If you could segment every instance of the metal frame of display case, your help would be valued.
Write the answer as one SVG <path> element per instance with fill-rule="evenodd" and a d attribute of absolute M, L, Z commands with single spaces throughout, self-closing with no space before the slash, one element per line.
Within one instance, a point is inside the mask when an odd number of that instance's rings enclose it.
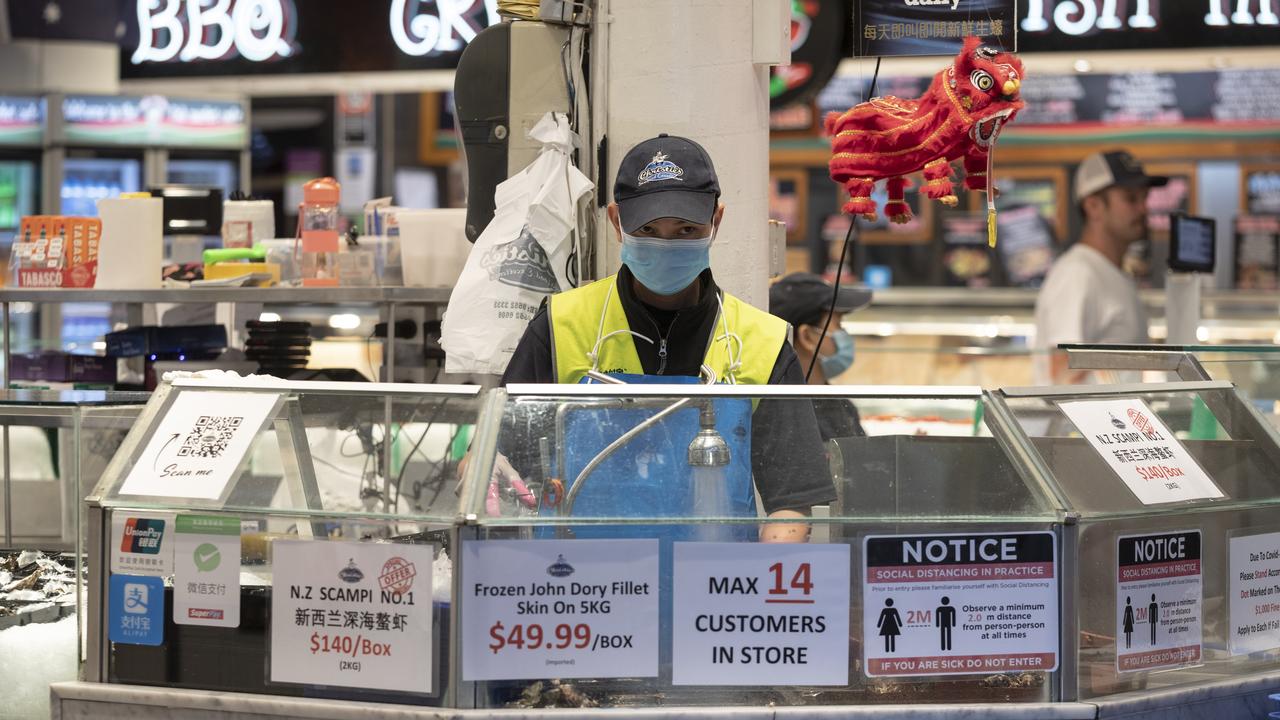
<path fill-rule="evenodd" d="M 1280 434 L 1231 382 L 1203 380 L 1189 382 L 1011 388 L 987 392 L 988 408 L 1003 422 L 1013 423 L 1016 432 L 1029 439 L 1028 435 L 1017 429 L 1017 422 L 1007 400 L 1041 398 L 1057 400 L 1077 398 L 1101 399 L 1168 393 L 1195 393 L 1213 413 L 1218 424 L 1233 437 L 1265 438 L 1258 448 L 1274 464 L 1280 467 Z M 1060 654 L 1073 657 L 1071 678 L 1064 678 L 1062 699 L 1095 703 L 1101 706 L 1130 707 L 1143 702 L 1122 692 L 1117 700 L 1103 693 L 1085 700 L 1080 697 L 1079 631 L 1080 615 L 1075 609 L 1079 606 L 1081 586 L 1078 570 L 1082 545 L 1080 536 L 1085 523 L 1111 523 L 1134 519 L 1157 518 L 1180 512 L 1196 518 L 1225 512 L 1258 509 L 1258 501 L 1227 498 L 1211 503 L 1145 506 L 1112 514 L 1079 511 L 1065 493 L 1060 493 L 1062 506 L 1068 508 L 1063 545 L 1072 548 L 1072 555 L 1063 558 L 1065 577 L 1068 565 L 1076 580 L 1063 590 L 1071 595 L 1064 597 Z M 1166 352 L 1145 359 L 1144 368 L 1189 374 L 1204 371 L 1194 357 L 1180 352 Z M 1124 351 L 1081 352 L 1082 364 L 1090 369 L 1133 369 L 1130 354 Z M 1184 697 L 1201 692 L 1204 683 L 1187 682 L 1154 691 L 1171 698 Z M 1029 460 L 1037 467 L 1037 473 L 1051 479 L 1050 484 L 1059 488 L 1066 487 L 1038 452 L 1031 452 Z M 1206 391 L 1228 393 L 1228 399 L 1206 399 L 1200 394 Z M 1272 507 L 1280 503 L 1279 496 L 1264 506 Z"/>
<path fill-rule="evenodd" d="M 13 548 L 15 540 L 13 521 L 14 505 L 10 434 L 11 425 L 32 426 L 56 429 L 70 429 L 74 437 L 80 438 L 84 409 L 90 407 L 106 408 L 145 405 L 146 396 L 138 393 L 110 393 L 95 391 L 19 391 L 9 392 L 31 399 L 20 404 L 10 404 L 5 392 L 0 392 L 0 436 L 3 442 L 1 479 L 4 507 L 4 532 L 0 539 L 0 548 Z M 78 447 L 69 452 L 59 444 L 54 450 L 57 456 L 60 478 L 52 479 L 60 488 L 64 497 L 60 523 L 63 531 L 58 544 L 70 542 L 68 549 L 80 550 L 78 542 L 82 534 L 79 530 L 79 497 L 82 492 L 80 458 Z M 45 403 L 38 399 L 45 395 L 67 398 Z M 70 502 L 75 506 L 69 524 L 65 505 Z"/>

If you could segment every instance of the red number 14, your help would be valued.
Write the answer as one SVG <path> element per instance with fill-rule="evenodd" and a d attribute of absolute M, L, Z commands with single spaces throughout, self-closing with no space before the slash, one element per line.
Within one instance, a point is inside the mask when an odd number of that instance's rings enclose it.
<path fill-rule="evenodd" d="M 792 576 L 789 585 L 790 589 L 799 590 L 801 595 L 809 595 L 813 587 L 811 576 L 810 563 L 800 563 Z M 775 563 L 770 568 L 775 580 L 774 585 L 769 591 L 769 595 L 786 595 L 790 593 L 788 587 L 784 587 L 783 563 Z"/>

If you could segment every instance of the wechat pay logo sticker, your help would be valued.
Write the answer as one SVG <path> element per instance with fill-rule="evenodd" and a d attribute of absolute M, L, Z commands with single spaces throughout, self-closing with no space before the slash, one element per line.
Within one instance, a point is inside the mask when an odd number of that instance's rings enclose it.
<path fill-rule="evenodd" d="M 214 570 L 219 566 L 221 559 L 220 553 L 217 547 L 211 543 L 204 543 L 197 546 L 193 554 L 194 563 L 197 569 L 201 572 L 210 572 Z"/>

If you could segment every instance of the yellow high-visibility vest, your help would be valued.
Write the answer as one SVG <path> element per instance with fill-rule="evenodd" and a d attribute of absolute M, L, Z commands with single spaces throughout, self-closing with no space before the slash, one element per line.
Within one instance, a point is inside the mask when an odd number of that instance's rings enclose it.
<path fill-rule="evenodd" d="M 618 276 L 614 275 L 582 287 L 554 295 L 548 299 L 553 359 L 558 383 L 577 384 L 592 367 L 590 356 L 598 336 L 629 327 L 616 285 Z M 787 323 L 724 292 L 721 303 L 724 321 L 717 317 L 703 362 L 715 371 L 720 382 L 727 381 L 733 356 L 741 355 L 741 365 L 733 374 L 738 384 L 763 385 L 768 383 L 776 360 L 788 334 Z M 601 343 L 597 367 L 601 372 L 639 375 L 645 373 L 635 346 L 636 339 L 628 333 L 619 333 Z M 738 341 L 724 337 L 726 322 L 729 330 L 741 339 L 742 349 L 738 349 Z M 698 342 L 702 339 L 681 338 L 680 341 Z"/>

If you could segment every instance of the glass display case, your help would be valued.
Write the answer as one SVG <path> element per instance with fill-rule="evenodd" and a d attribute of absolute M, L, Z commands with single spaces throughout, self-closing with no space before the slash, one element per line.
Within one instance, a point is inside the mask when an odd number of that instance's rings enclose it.
<path fill-rule="evenodd" d="M 192 378 L 160 386 L 88 500 L 90 548 L 89 644 L 84 676 L 89 681 L 201 690 L 439 705 L 444 702 L 448 675 L 452 538 L 457 506 L 457 473 L 480 410 L 480 388 L 448 385 L 358 384 L 247 379 L 217 380 Z"/>
<path fill-rule="evenodd" d="M 1141 371 L 1148 382 L 1216 380 L 1234 383 L 1275 426 L 1280 427 L 1280 346 L 1272 345 L 1066 345 L 1069 368 L 1107 372 Z"/>
<path fill-rule="evenodd" d="M 977 387 L 528 385 L 493 391 L 488 407 L 501 421 L 482 423 L 464 485 L 455 659 L 460 707 L 572 707 L 902 704 L 907 703 L 1039 703 L 1059 700 L 1058 615 L 1063 585 L 1060 505 L 1007 424 L 990 414 Z"/>
<path fill-rule="evenodd" d="M 1067 577 L 1073 577 L 1063 616 L 1063 656 L 1072 674 L 1064 678 L 1064 696 L 1087 701 L 1129 691 L 1165 689 L 1274 670 L 1280 653 L 1280 605 L 1271 599 L 1280 561 L 1280 451 L 1275 430 L 1231 383 L 1206 382 L 1054 388 L 1008 389 L 989 394 L 989 410 L 1016 427 L 1039 474 L 1051 479 L 1057 503 L 1069 511 L 1063 539 Z"/>
<path fill-rule="evenodd" d="M 76 612 L 83 576 L 82 514 L 80 502 L 88 488 L 93 486 L 141 410 L 146 394 L 76 391 L 0 390 L 0 673 L 12 691 L 6 694 L 6 711 L 17 717 L 48 716 L 48 683 L 76 678 L 83 617 Z"/>

